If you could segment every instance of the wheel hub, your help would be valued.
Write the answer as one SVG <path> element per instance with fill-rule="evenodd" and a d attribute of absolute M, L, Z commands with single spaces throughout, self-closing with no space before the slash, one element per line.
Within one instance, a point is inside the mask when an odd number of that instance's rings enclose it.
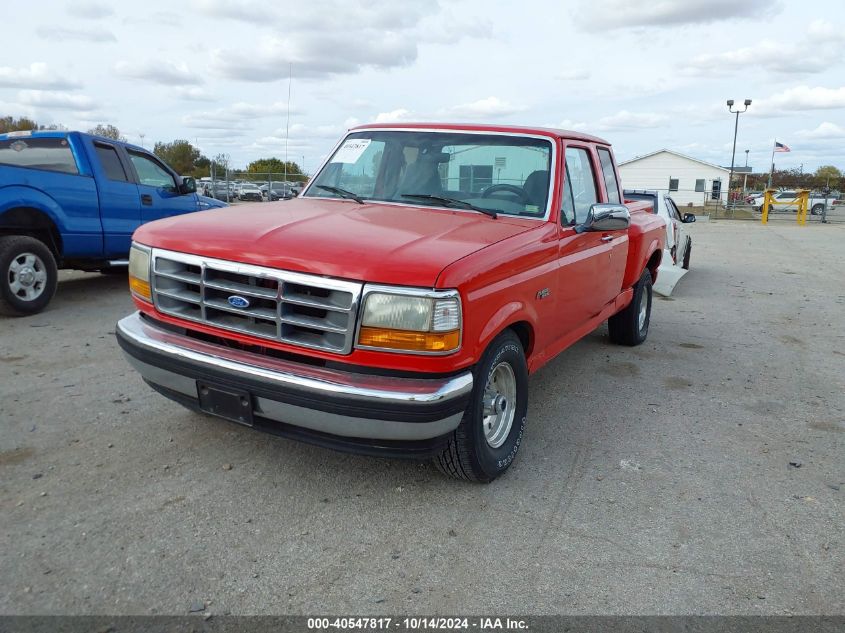
<path fill-rule="evenodd" d="M 493 448 L 498 448 L 504 444 L 512 428 L 516 406 L 516 380 L 514 372 L 509 363 L 501 362 L 490 373 L 484 393 L 483 400 L 482 423 L 486 441 Z"/>
<path fill-rule="evenodd" d="M 8 287 L 14 295 L 26 301 L 34 301 L 45 291 L 47 279 L 46 266 L 40 257 L 32 253 L 23 253 L 12 259 L 8 269 Z"/>

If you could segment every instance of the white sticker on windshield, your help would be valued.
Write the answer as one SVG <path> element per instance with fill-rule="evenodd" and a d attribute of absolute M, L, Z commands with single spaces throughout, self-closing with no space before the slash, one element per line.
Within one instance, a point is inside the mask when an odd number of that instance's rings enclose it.
<path fill-rule="evenodd" d="M 359 158 L 371 143 L 371 139 L 348 139 L 339 149 L 332 158 L 330 162 L 335 163 L 356 163 Z"/>

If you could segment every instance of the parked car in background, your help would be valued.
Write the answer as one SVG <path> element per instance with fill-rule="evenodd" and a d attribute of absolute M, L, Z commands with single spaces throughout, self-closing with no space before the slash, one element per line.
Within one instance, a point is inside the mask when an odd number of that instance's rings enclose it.
<path fill-rule="evenodd" d="M 159 158 L 143 148 L 79 132 L 57 131 L 28 131 L 0 134 L 0 314 L 13 315 L 33 314 L 45 308 L 56 291 L 59 268 L 109 272 L 126 268 L 132 231 L 152 220 L 226 206 L 196 193 L 196 183 L 192 178 L 179 176 Z"/>
<path fill-rule="evenodd" d="M 773 205 L 769 212 L 798 212 L 797 192 L 794 190 L 779 191 L 774 196 L 775 202 L 782 202 L 787 204 L 777 204 Z M 808 206 L 809 212 L 813 215 L 822 215 L 825 208 L 825 199 L 823 194 L 811 193 L 808 202 Z M 750 203 L 755 211 L 761 212 L 764 201 L 764 195 L 761 194 L 755 198 Z M 827 210 L 829 211 L 836 207 L 836 199 L 828 196 L 827 201 Z"/>
<path fill-rule="evenodd" d="M 153 388 L 182 405 L 269 432 L 341 450 L 377 455 L 433 458 L 443 473 L 464 480 L 490 482 L 508 469 L 525 439 L 529 375 L 607 320 L 612 342 L 637 346 L 648 337 L 653 281 L 658 275 L 666 234 L 665 222 L 638 200 L 623 204 L 615 162 L 608 142 L 585 134 L 540 128 L 425 123 L 366 126 L 352 129 L 300 196 L 286 204 L 285 213 L 269 213 L 257 204 L 204 217 L 167 219 L 138 229 L 132 251 L 133 299 L 139 311 L 118 322 L 116 336 L 127 358 Z"/>
<path fill-rule="evenodd" d="M 235 199 L 235 195 L 231 192 L 230 188 L 225 181 L 216 181 L 209 186 L 209 195 L 214 198 L 221 201 L 226 201 L 228 202 Z"/>
<path fill-rule="evenodd" d="M 284 200 L 296 197 L 296 194 L 290 185 L 281 183 L 273 183 L 272 187 L 265 184 L 260 188 L 264 199 L 272 201 L 285 199 Z"/>
<path fill-rule="evenodd" d="M 237 190 L 237 199 L 243 201 L 263 201 L 261 190 L 255 185 L 251 183 L 242 183 Z"/>
<path fill-rule="evenodd" d="M 664 296 L 670 296 L 676 285 L 690 268 L 692 241 L 684 225 L 696 221 L 696 216 L 691 213 L 681 213 L 671 196 L 657 191 L 635 190 L 624 190 L 625 201 L 631 200 L 646 201 L 650 203 L 652 212 L 663 218 L 666 223 L 666 237 L 663 257 L 659 269 L 659 274 L 657 280 L 654 284 L 654 291 Z"/>

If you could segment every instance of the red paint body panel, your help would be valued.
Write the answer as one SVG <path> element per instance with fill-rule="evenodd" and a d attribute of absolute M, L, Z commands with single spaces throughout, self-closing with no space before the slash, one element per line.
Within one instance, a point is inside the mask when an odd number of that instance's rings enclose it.
<path fill-rule="evenodd" d="M 547 221 L 499 215 L 497 220 L 471 211 L 457 211 L 398 204 L 315 198 L 252 205 L 171 218 L 142 226 L 133 239 L 148 246 L 269 267 L 365 282 L 432 288 L 457 288 L 461 293 L 464 325 L 461 350 L 445 356 L 427 356 L 353 349 L 348 355 L 305 349 L 181 320 L 156 313 L 154 307 L 136 299 L 139 309 L 163 321 L 237 341 L 353 365 L 422 372 L 454 372 L 474 365 L 496 334 L 515 324 L 528 338 L 526 353 L 533 372 L 631 302 L 632 289 L 652 256 L 660 257 L 666 230 L 661 218 L 646 212 L 647 202 L 630 202 L 631 226 L 625 231 L 579 233 L 559 223 L 564 178 L 558 176 L 552 196 L 552 211 Z M 364 126 L 355 129 L 381 128 L 489 131 L 550 136 L 557 145 L 557 174 L 564 175 L 564 149 L 569 142 L 587 148 L 600 175 L 597 147 L 611 149 L 604 140 L 584 134 L 541 128 L 420 123 Z M 608 199 L 602 177 L 596 181 L 600 202 Z"/>
<path fill-rule="evenodd" d="M 298 272 L 315 273 L 331 277 L 399 285 L 432 287 L 438 275 L 447 265 L 471 253 L 536 226 L 536 221 L 502 216 L 496 220 L 475 212 L 441 210 L 393 204 L 369 203 L 361 205 L 353 201 L 330 199 L 301 198 L 292 200 L 241 206 L 170 218 L 142 226 L 134 235 L 135 241 L 160 248 Z"/>

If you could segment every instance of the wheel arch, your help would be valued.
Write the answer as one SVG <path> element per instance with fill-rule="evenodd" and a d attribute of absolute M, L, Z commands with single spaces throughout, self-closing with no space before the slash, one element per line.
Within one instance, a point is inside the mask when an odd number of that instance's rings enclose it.
<path fill-rule="evenodd" d="M 27 235 L 40 240 L 47 246 L 58 261 L 62 257 L 63 247 L 61 233 L 55 221 L 47 211 L 30 206 L 18 206 L 6 210 L 0 213 L 0 235 Z"/>

